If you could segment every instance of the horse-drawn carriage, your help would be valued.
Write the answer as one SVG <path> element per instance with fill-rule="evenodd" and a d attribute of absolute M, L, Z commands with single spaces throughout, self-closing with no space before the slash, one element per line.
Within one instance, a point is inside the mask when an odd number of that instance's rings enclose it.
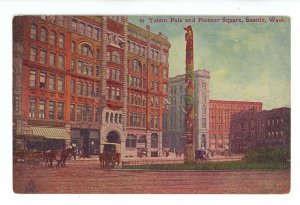
<path fill-rule="evenodd" d="M 112 168 L 115 166 L 120 164 L 121 156 L 121 145 L 117 143 L 110 143 L 106 142 L 101 144 L 101 150 L 99 153 L 99 157 L 100 167 L 103 168 Z"/>
<path fill-rule="evenodd" d="M 58 166 L 64 167 L 66 163 L 66 161 L 70 156 L 72 153 L 72 149 L 59 149 L 57 150 L 38 151 L 32 150 L 28 150 L 14 151 L 13 154 L 13 162 L 16 163 L 21 163 L 29 166 L 30 167 L 36 167 L 40 166 L 44 163 L 46 167 L 51 167 L 53 166 L 53 162 L 56 161 L 57 162 L 56 167 L 60 167 Z"/>

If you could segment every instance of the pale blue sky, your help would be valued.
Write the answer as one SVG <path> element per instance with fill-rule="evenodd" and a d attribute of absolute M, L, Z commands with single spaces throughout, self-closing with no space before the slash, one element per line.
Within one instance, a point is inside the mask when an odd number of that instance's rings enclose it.
<path fill-rule="evenodd" d="M 290 107 L 291 96 L 290 79 L 291 72 L 290 71 L 290 22 L 289 18 L 284 18 L 286 22 L 274 23 L 269 22 L 269 17 L 264 17 L 267 23 L 246 23 L 245 18 L 241 17 L 244 23 L 185 23 L 186 16 L 178 16 L 183 19 L 182 23 L 170 23 L 170 16 L 161 16 L 161 18 L 169 19 L 167 23 L 149 23 L 149 16 L 137 16 L 133 17 L 129 17 L 129 21 L 141 27 L 145 28 L 146 25 L 150 25 L 151 31 L 155 33 L 162 32 L 167 36 L 172 46 L 170 50 L 169 62 L 170 66 L 170 76 L 174 76 L 185 72 L 185 52 L 184 27 L 188 25 L 192 25 L 194 33 L 194 53 L 195 69 L 205 69 L 210 71 L 210 99 L 257 101 L 263 102 L 263 109 L 269 109 L 286 106 Z M 219 16 L 209 16 L 211 17 L 200 16 L 204 18 L 224 18 Z M 145 19 L 145 23 L 139 23 L 141 18 Z"/>

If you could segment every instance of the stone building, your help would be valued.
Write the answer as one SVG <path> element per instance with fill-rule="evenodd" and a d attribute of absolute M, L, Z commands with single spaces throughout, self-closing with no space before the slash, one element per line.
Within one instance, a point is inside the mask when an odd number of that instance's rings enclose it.
<path fill-rule="evenodd" d="M 150 33 L 150 27 L 146 30 L 129 23 L 126 16 L 21 16 L 14 18 L 13 25 L 14 33 L 13 46 L 13 96 L 14 136 L 16 149 L 28 148 L 29 143 L 34 149 L 61 148 L 72 144 L 89 154 L 97 154 L 101 143 L 107 141 L 121 144 L 122 158 L 128 155 L 137 156 L 139 141 L 132 136 L 132 132 L 138 130 L 140 125 L 146 120 L 146 124 L 143 128 L 143 132 L 146 136 L 145 152 L 147 156 L 158 155 L 161 145 L 157 142 L 161 141 L 163 107 L 161 103 L 164 95 L 162 91 L 169 84 L 160 77 L 155 78 L 156 93 L 159 98 L 160 106 L 155 113 L 150 108 L 152 90 L 151 89 L 152 78 L 149 74 L 153 64 L 158 68 L 159 76 L 162 76 L 164 67 L 168 75 L 168 65 L 167 61 L 170 44 L 164 35 Z M 147 99 L 135 107 L 141 107 L 140 118 L 131 114 L 132 108 L 130 94 L 134 91 Z M 143 48 L 131 50 L 130 41 L 139 43 Z M 151 127 L 152 118 L 156 122 L 155 127 Z M 143 69 L 138 69 L 139 62 Z M 154 138 L 152 134 L 157 134 Z"/>
<path fill-rule="evenodd" d="M 185 75 L 179 75 L 169 79 L 169 103 L 170 101 L 169 110 L 164 137 L 164 147 L 173 148 L 184 148 L 185 144 L 185 134 L 184 121 L 185 109 L 184 111 L 185 103 Z M 209 114 L 208 110 L 209 96 L 209 71 L 205 70 L 196 70 L 194 75 L 195 79 L 195 92 L 194 96 L 195 104 L 195 149 L 199 150 L 202 148 L 206 149 L 209 133 Z"/>
<path fill-rule="evenodd" d="M 252 109 L 233 114 L 232 117 L 230 127 L 230 135 L 229 139 L 230 143 L 230 148 L 233 153 L 245 153 L 247 150 L 259 147 L 273 147 L 290 146 L 290 108 L 283 107 L 270 110 L 266 110 L 260 111 Z"/>
<path fill-rule="evenodd" d="M 208 149 L 218 154 L 222 152 L 226 149 L 229 149 L 229 138 L 230 126 L 231 118 L 234 113 L 240 112 L 244 110 L 253 109 L 260 111 L 262 110 L 262 103 L 260 102 L 235 101 L 216 100 L 209 100 L 209 138 L 207 146 Z"/>

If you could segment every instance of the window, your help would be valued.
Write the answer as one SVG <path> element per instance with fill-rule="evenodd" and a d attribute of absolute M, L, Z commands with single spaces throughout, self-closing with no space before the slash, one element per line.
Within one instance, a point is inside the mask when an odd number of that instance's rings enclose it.
<path fill-rule="evenodd" d="M 82 21 L 79 25 L 79 32 L 82 34 L 84 34 L 85 30 L 85 25 Z"/>
<path fill-rule="evenodd" d="M 159 118 L 160 117 L 156 116 L 154 118 L 154 128 L 158 129 L 159 127 Z"/>
<path fill-rule="evenodd" d="M 37 38 L 37 26 L 33 24 L 31 26 L 30 37 L 31 39 L 36 40 Z"/>
<path fill-rule="evenodd" d="M 45 28 L 41 28 L 40 41 L 46 43 L 47 39 L 47 30 Z"/>
<path fill-rule="evenodd" d="M 158 148 L 158 135 L 156 134 L 152 134 L 151 137 L 151 148 Z"/>
<path fill-rule="evenodd" d="M 73 78 L 71 81 L 71 94 L 74 95 L 75 95 L 75 81 Z"/>
<path fill-rule="evenodd" d="M 72 59 L 71 64 L 71 71 L 73 71 L 74 73 L 76 66 L 76 60 L 74 59 Z"/>
<path fill-rule="evenodd" d="M 87 96 L 88 95 L 87 88 L 87 83 L 84 83 L 83 86 L 83 95 Z"/>
<path fill-rule="evenodd" d="M 45 117 L 45 100 L 40 100 L 39 103 L 39 118 L 40 118 L 44 119 Z"/>
<path fill-rule="evenodd" d="M 75 106 L 76 105 L 72 104 L 70 106 L 70 120 L 74 122 L 75 120 Z"/>
<path fill-rule="evenodd" d="M 106 112 L 106 118 L 105 119 L 108 124 L 109 118 L 109 114 L 110 113 Z"/>
<path fill-rule="evenodd" d="M 49 60 L 49 65 L 51 66 L 55 66 L 55 53 L 50 53 Z"/>
<path fill-rule="evenodd" d="M 100 30 L 98 28 L 94 28 L 93 31 L 93 38 L 98 39 L 100 39 Z"/>
<path fill-rule="evenodd" d="M 64 76 L 59 76 L 58 81 L 58 92 L 64 92 Z"/>
<path fill-rule="evenodd" d="M 55 45 L 56 37 L 56 35 L 54 31 L 51 31 L 50 34 L 50 45 Z"/>
<path fill-rule="evenodd" d="M 63 34 L 60 34 L 59 37 L 59 48 L 64 48 L 64 44 L 65 38 Z"/>
<path fill-rule="evenodd" d="M 202 118 L 202 128 L 206 128 L 206 118 Z"/>
<path fill-rule="evenodd" d="M 64 56 L 63 55 L 59 55 L 58 60 L 58 67 L 60 68 L 64 68 Z"/>
<path fill-rule="evenodd" d="M 36 62 L 37 58 L 37 49 L 35 48 L 31 48 L 30 51 L 30 61 L 32 61 Z"/>
<path fill-rule="evenodd" d="M 30 86 L 31 88 L 35 88 L 36 86 L 36 71 L 32 70 L 30 72 Z"/>
<path fill-rule="evenodd" d="M 49 101 L 48 112 L 49 113 L 48 118 L 51 119 L 55 119 L 55 102 L 53 101 Z"/>
<path fill-rule="evenodd" d="M 101 109 L 98 107 L 97 106 L 95 116 L 95 120 L 96 122 L 100 122 L 101 120 Z"/>
<path fill-rule="evenodd" d="M 128 135 L 128 137 L 126 139 L 126 148 L 135 148 L 136 146 L 136 141 L 137 137 L 134 135 Z"/>
<path fill-rule="evenodd" d="M 40 87 L 39 85 L 40 89 L 46 89 L 46 72 L 40 72 Z"/>
<path fill-rule="evenodd" d="M 55 74 L 50 74 L 49 79 L 49 90 L 54 91 L 55 89 Z"/>
<path fill-rule="evenodd" d="M 156 74 L 158 77 L 159 73 L 159 67 L 157 66 L 155 68 Z"/>
<path fill-rule="evenodd" d="M 30 103 L 29 107 L 30 105 L 29 116 L 30 118 L 34 118 L 35 117 L 36 107 L 36 98 L 30 98 L 30 102 L 28 103 Z"/>
<path fill-rule="evenodd" d="M 89 122 L 93 122 L 93 108 L 91 106 L 87 106 L 87 121 Z"/>
<path fill-rule="evenodd" d="M 88 96 L 93 96 L 93 85 L 90 83 L 88 86 Z"/>
<path fill-rule="evenodd" d="M 206 106 L 204 104 L 202 107 L 202 115 L 206 115 Z"/>
<path fill-rule="evenodd" d="M 82 44 L 80 50 L 81 55 L 92 57 L 93 54 L 92 49 L 88 44 Z"/>
<path fill-rule="evenodd" d="M 92 27 L 91 26 L 87 26 L 86 35 L 90 37 L 92 33 Z"/>
<path fill-rule="evenodd" d="M 80 80 L 78 83 L 78 95 L 81 96 L 82 96 L 82 83 Z"/>
<path fill-rule="evenodd" d="M 150 128 L 154 128 L 154 115 L 151 115 L 150 118 Z"/>
<path fill-rule="evenodd" d="M 100 49 L 97 49 L 96 52 L 96 58 L 100 60 L 101 58 L 101 54 Z"/>
<path fill-rule="evenodd" d="M 99 77 L 100 75 L 100 66 L 98 64 L 96 67 L 96 76 Z"/>
<path fill-rule="evenodd" d="M 58 120 L 64 120 L 64 102 L 58 102 Z"/>
<path fill-rule="evenodd" d="M 142 66 L 140 62 L 136 60 L 133 60 L 132 65 L 133 70 L 141 72 L 142 70 Z"/>
<path fill-rule="evenodd" d="M 78 121 L 82 121 L 82 105 L 77 105 L 77 119 Z"/>
<path fill-rule="evenodd" d="M 117 51 L 113 51 L 115 52 L 112 52 L 112 62 L 119 64 L 120 64 L 120 55 Z"/>
<path fill-rule="evenodd" d="M 202 90 L 206 90 L 206 83 L 204 81 L 202 84 Z"/>
<path fill-rule="evenodd" d="M 40 61 L 38 61 L 42 64 L 46 64 L 46 51 L 44 50 L 40 50 Z"/>
<path fill-rule="evenodd" d="M 163 69 L 163 77 L 164 79 L 168 79 L 168 76 L 167 69 Z"/>
<path fill-rule="evenodd" d="M 72 29 L 76 31 L 77 29 L 77 21 L 74 19 L 72 19 Z"/>
<path fill-rule="evenodd" d="M 75 53 L 76 51 L 76 43 L 73 41 L 71 44 L 71 49 L 72 53 Z"/>

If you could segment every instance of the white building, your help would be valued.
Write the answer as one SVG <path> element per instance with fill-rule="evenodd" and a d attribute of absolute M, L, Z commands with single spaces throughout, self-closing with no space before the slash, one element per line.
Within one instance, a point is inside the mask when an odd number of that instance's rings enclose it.
<path fill-rule="evenodd" d="M 185 74 L 169 78 L 169 98 L 170 104 L 169 111 L 167 119 L 167 125 L 164 131 L 164 147 L 175 148 L 183 148 L 185 144 L 185 137 L 184 119 L 185 109 L 184 111 L 185 103 Z M 202 148 L 206 149 L 209 135 L 209 81 L 210 77 L 209 75 L 209 71 L 205 70 L 195 70 L 194 80 L 195 78 L 194 87 L 195 91 L 194 95 L 195 105 L 195 127 L 194 131 L 195 135 L 195 149 L 199 150 Z"/>

